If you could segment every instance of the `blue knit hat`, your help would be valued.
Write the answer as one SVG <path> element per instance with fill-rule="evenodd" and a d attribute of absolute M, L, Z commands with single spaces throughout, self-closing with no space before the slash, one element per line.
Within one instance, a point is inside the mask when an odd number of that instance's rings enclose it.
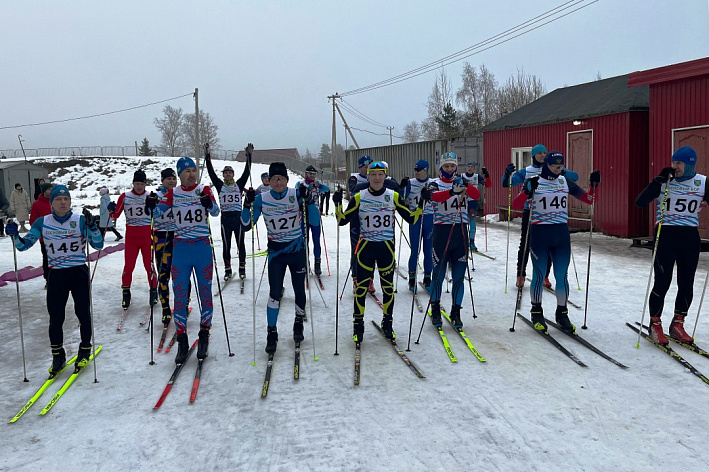
<path fill-rule="evenodd" d="M 417 161 L 414 166 L 415 169 L 424 170 L 424 169 L 427 170 L 429 169 L 429 163 L 427 160 L 421 159 Z"/>
<path fill-rule="evenodd" d="M 694 166 L 697 160 L 697 155 L 695 151 L 692 147 L 688 146 L 683 146 L 678 149 L 673 153 L 672 157 L 672 161 L 677 161 Z"/>
<path fill-rule="evenodd" d="M 266 178 L 269 178 L 269 176 L 268 172 L 265 172 L 261 174 L 261 178 L 262 180 Z"/>
<path fill-rule="evenodd" d="M 534 156 L 538 153 L 542 153 L 547 154 L 547 150 L 545 146 L 541 144 L 536 144 L 532 149 L 531 155 Z"/>
<path fill-rule="evenodd" d="M 477 164 L 474 162 L 470 161 L 466 163 L 466 167 L 468 166 L 472 166 L 477 167 Z"/>
<path fill-rule="evenodd" d="M 182 157 L 178 160 L 177 165 L 177 171 L 178 177 L 185 169 L 190 168 L 196 168 L 196 164 L 195 163 L 191 158 L 187 157 Z"/>
<path fill-rule="evenodd" d="M 66 196 L 71 198 L 71 196 L 67 187 L 63 185 L 55 185 L 51 190 L 49 199 L 50 203 L 51 204 L 56 197 L 61 196 Z"/>
<path fill-rule="evenodd" d="M 361 156 L 358 160 L 358 167 L 360 168 L 364 166 L 367 166 L 373 162 L 373 159 L 369 156 L 367 155 L 363 155 L 365 156 Z"/>
<path fill-rule="evenodd" d="M 564 165 L 564 157 L 562 153 L 557 151 L 552 151 L 547 153 L 545 157 L 544 162 L 549 165 Z"/>

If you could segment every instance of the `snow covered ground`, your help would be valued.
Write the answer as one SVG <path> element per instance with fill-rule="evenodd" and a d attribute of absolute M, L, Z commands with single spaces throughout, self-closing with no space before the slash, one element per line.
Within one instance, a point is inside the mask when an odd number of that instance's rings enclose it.
<path fill-rule="evenodd" d="M 17 423 L 0 426 L 0 470 L 151 470 L 173 468 L 184 470 L 540 470 L 708 470 L 705 432 L 709 387 L 647 341 L 635 347 L 637 335 L 624 325 L 640 319 L 651 256 L 649 250 L 630 248 L 629 240 L 594 235 L 587 330 L 579 333 L 630 368 L 624 371 L 556 331 L 549 331 L 590 367 L 579 367 L 521 322 L 511 334 L 515 293 L 510 275 L 505 294 L 506 223 L 488 223 L 487 244 L 494 261 L 476 256 L 473 287 L 478 318 L 473 321 L 469 293 L 463 302 L 466 331 L 487 362 L 481 364 L 449 327 L 449 340 L 459 362 L 451 364 L 434 329 L 426 321 L 419 345 L 414 344 L 423 316 L 415 308 L 410 357 L 427 376 L 417 379 L 368 321 L 380 321 L 379 309 L 368 298 L 361 384 L 353 386 L 352 296 L 349 282 L 339 309 L 339 356 L 334 356 L 337 242 L 335 218 L 323 218 L 331 277 L 323 258 L 325 307 L 313 284 L 312 301 L 313 319 L 306 324 L 300 379 L 293 381 L 293 290 L 286 289 L 279 321 L 280 343 L 268 397 L 261 399 L 265 360 L 267 279 L 256 302 L 256 329 L 254 338 L 251 289 L 261 275 L 265 258 L 249 259 L 245 294 L 240 295 L 237 280 L 228 285 L 223 296 L 233 357 L 228 356 L 221 306 L 216 296 L 210 351 L 195 404 L 187 402 L 196 360 L 192 357 L 161 409 L 152 410 L 174 367 L 174 354 L 155 353 L 156 364 L 150 367 L 150 337 L 139 323 L 148 309 L 147 279 L 142 268 L 134 272 L 133 305 L 123 330 L 117 333 L 123 251 L 100 259 L 93 288 L 96 343 L 104 345 L 97 361 L 98 384 L 91 365 L 46 416 L 37 415 L 62 382 L 57 382 Z M 44 282 L 39 278 L 20 283 L 28 382 L 24 384 L 15 283 L 0 288 L 0 346 L 0 417 L 8 422 L 44 381 L 50 362 Z M 572 239 L 581 292 L 570 268 L 571 300 L 584 305 L 588 234 L 573 234 Z M 412 297 L 400 278 L 393 320 L 400 346 L 407 346 Z M 66 347 L 75 353 L 80 339 L 70 300 L 64 327 Z M 707 268 L 707 254 L 701 255 L 689 328 L 693 324 Z M 0 239 L 0 274 L 13 269 L 12 248 L 8 237 Z M 347 272 L 349 244 L 347 229 L 340 231 L 340 288 Z M 702 371 L 709 374 L 709 360 L 677 346 L 677 351 Z M 39 247 L 18 255 L 18 267 L 41 265 Z M 709 346 L 709 322 L 704 308 L 697 331 L 698 343 Z M 70 176 L 98 182 L 101 169 L 82 169 Z M 74 199 L 75 206 L 99 202 L 95 189 L 85 189 L 86 199 Z M 520 226 L 513 223 L 509 255 L 515 258 Z M 583 323 L 583 311 L 570 307 L 571 320 L 580 328 Z M 198 329 L 198 316 L 192 316 L 187 327 L 192 341 Z M 547 314 L 554 313 L 555 299 L 545 292 L 544 305 Z M 221 274 L 221 236 L 215 231 L 215 246 Z M 483 224 L 478 224 L 478 247 L 485 248 Z M 674 287 L 667 296 L 666 314 L 672 311 Z M 529 295 L 526 287 L 522 312 L 529 314 Z M 265 229 L 260 227 L 260 247 L 265 249 Z M 403 266 L 409 252 L 404 242 L 401 260 Z M 254 165 L 256 177 L 267 167 Z M 449 295 L 444 293 L 443 306 L 450 307 Z M 150 176 L 156 180 L 162 161 Z"/>

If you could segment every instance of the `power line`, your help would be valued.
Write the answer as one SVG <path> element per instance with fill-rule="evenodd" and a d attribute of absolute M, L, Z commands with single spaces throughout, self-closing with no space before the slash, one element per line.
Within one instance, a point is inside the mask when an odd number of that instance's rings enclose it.
<path fill-rule="evenodd" d="M 352 105 L 349 103 L 344 101 L 344 99 L 341 99 L 341 105 L 345 106 L 345 105 L 353 110 L 366 119 L 365 120 L 365 121 L 369 121 L 370 123 L 383 128 L 386 128 L 387 126 L 380 123 L 368 117 L 361 112 Z M 352 112 L 353 111 L 348 110 L 351 114 Z"/>
<path fill-rule="evenodd" d="M 557 15 L 563 11 L 577 6 L 589 0 L 571 0 L 503 32 L 462 50 L 433 62 L 385 80 L 340 94 L 342 97 L 366 92 L 407 80 L 432 71 L 437 68 L 451 64 L 505 43 L 511 40 L 540 28 L 600 1 L 594 0 L 587 4 L 558 16 Z M 550 17 L 554 17 L 548 21 L 540 23 Z M 521 30 L 525 30 L 518 34 L 512 35 Z"/>
<path fill-rule="evenodd" d="M 0 127 L 0 130 L 43 125 L 48 124 L 52 124 L 80 120 L 125 112 L 150 106 L 194 95 L 194 91 L 190 93 L 175 97 L 151 103 L 114 111 L 96 114 L 85 116 L 66 119 L 35 123 Z"/>
<path fill-rule="evenodd" d="M 355 128 L 356 127 L 351 127 L 348 129 L 364 132 L 375 135 L 380 136 L 384 136 L 388 137 L 391 136 L 387 133 L 378 133 L 363 129 Z M 391 135 L 396 138 L 404 140 L 407 138 L 399 136 L 395 135 Z"/>

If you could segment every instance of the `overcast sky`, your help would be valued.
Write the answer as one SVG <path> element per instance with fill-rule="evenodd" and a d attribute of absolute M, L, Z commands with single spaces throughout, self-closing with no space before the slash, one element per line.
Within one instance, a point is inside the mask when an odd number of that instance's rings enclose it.
<path fill-rule="evenodd" d="M 219 128 L 222 149 L 241 149 L 249 141 L 259 148 L 295 147 L 317 153 L 322 142 L 330 142 L 332 109 L 326 96 L 359 88 L 416 68 L 473 45 L 562 4 L 565 0 L 425 1 L 410 0 L 308 1 L 165 1 L 123 0 L 119 2 L 32 0 L 3 0 L 0 4 L 0 127 L 71 118 L 133 107 L 189 93 L 199 88 L 199 108 L 211 114 Z M 705 0 L 600 0 L 586 8 L 525 35 L 465 59 L 474 66 L 485 65 L 501 83 L 520 68 L 539 77 L 550 92 L 559 87 L 592 81 L 598 73 L 604 78 L 709 56 L 709 2 Z M 0 149 L 18 148 L 17 134 L 22 134 L 27 148 L 44 147 L 130 145 L 146 136 L 154 146 L 161 140 L 153 122 L 165 103 L 133 111 L 67 123 L 0 130 Z M 401 83 L 346 98 L 346 102 L 379 123 L 396 127 L 394 134 L 402 135 L 405 123 L 426 118 L 426 100 L 436 78 L 435 71 Z M 362 147 L 388 144 L 389 137 L 354 132 Z M 459 88 L 464 60 L 445 67 L 455 91 Z M 350 126 L 386 134 L 387 130 L 345 115 Z M 189 96 L 168 103 L 194 113 L 194 100 Z M 344 129 L 338 117 L 338 142 L 344 144 Z"/>

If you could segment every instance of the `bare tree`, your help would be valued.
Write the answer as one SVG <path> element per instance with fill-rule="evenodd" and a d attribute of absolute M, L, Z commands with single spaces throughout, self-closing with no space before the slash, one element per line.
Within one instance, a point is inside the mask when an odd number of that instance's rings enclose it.
<path fill-rule="evenodd" d="M 418 142 L 421 139 L 422 133 L 420 125 L 416 121 L 412 121 L 404 127 L 404 141 L 408 143 Z"/>
<path fill-rule="evenodd" d="M 220 141 L 217 135 L 218 127 L 214 122 L 210 114 L 201 110 L 199 111 L 200 117 L 199 123 L 200 127 L 200 143 L 209 143 L 211 150 L 215 150 L 220 149 Z M 195 114 L 184 114 L 183 127 L 183 134 L 186 145 L 189 150 L 194 150 L 196 146 L 195 125 Z"/>
<path fill-rule="evenodd" d="M 182 108 L 176 108 L 166 105 L 163 110 L 163 118 L 154 118 L 154 124 L 161 134 L 161 144 L 159 149 L 161 154 L 169 156 L 179 156 L 183 154 L 185 144 L 182 132 L 182 127 L 184 118 Z"/>
<path fill-rule="evenodd" d="M 440 139 L 442 136 L 438 123 L 443 117 L 446 105 L 451 104 L 453 100 L 450 81 L 447 76 L 445 69 L 441 69 L 440 73 L 438 74 L 432 90 L 428 98 L 427 105 L 428 116 L 422 123 L 422 129 L 424 136 L 428 139 Z"/>
<path fill-rule="evenodd" d="M 523 70 L 518 70 L 517 75 L 510 77 L 504 85 L 499 89 L 498 96 L 498 118 L 503 116 L 539 98 L 547 92 L 540 79 L 533 75 L 526 75 Z"/>

